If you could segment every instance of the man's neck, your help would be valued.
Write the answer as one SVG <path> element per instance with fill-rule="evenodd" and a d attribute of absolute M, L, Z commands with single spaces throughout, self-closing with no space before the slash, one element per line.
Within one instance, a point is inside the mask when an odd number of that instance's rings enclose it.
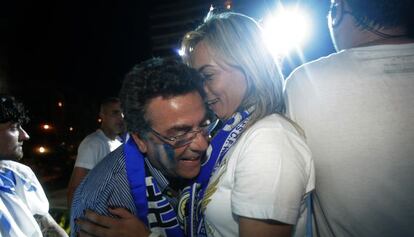
<path fill-rule="evenodd" d="M 11 161 L 18 162 L 24 157 L 19 157 L 8 155 L 0 155 L 0 161 Z"/>
<path fill-rule="evenodd" d="M 401 44 L 414 43 L 414 39 L 409 37 L 405 28 L 397 27 L 396 28 L 384 29 L 365 29 L 360 31 L 361 37 L 355 41 L 353 47 L 360 47 L 380 45 Z"/>
<path fill-rule="evenodd" d="M 399 44 L 403 44 L 414 43 L 414 39 L 408 38 L 409 37 L 405 37 L 401 36 L 403 37 L 382 38 L 380 38 L 373 40 L 362 42 L 354 46 L 356 47 L 360 47 L 371 46 L 380 45 Z"/>
<path fill-rule="evenodd" d="M 188 180 L 186 180 L 182 178 L 177 177 L 171 178 L 173 177 L 168 177 L 169 185 L 170 188 L 177 192 L 179 192 L 181 190 L 188 184 Z"/>
<path fill-rule="evenodd" d="M 111 140 L 112 140 L 116 139 L 117 135 L 117 134 L 114 133 L 109 129 L 103 126 L 102 125 L 101 129 L 106 137 L 107 137 Z"/>

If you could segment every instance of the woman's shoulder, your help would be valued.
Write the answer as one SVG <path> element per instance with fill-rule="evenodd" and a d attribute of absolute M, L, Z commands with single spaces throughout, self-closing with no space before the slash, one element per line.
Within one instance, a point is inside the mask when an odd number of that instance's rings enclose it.
<path fill-rule="evenodd" d="M 267 116 L 259 120 L 250 126 L 246 132 L 247 133 L 251 133 L 256 131 L 260 131 L 269 130 L 276 132 L 286 132 L 291 133 L 298 136 L 301 136 L 301 132 L 299 127 L 293 122 L 284 116 L 280 114 L 275 113 L 273 114 L 267 115 Z"/>
<path fill-rule="evenodd" d="M 240 139 L 239 146 L 244 147 L 250 147 L 255 148 L 265 146 L 271 146 L 278 149 L 285 149 L 301 147 L 307 147 L 305 137 L 300 127 L 293 122 L 286 118 L 282 115 L 278 114 L 271 114 L 259 120 L 253 124 L 245 131 Z"/>

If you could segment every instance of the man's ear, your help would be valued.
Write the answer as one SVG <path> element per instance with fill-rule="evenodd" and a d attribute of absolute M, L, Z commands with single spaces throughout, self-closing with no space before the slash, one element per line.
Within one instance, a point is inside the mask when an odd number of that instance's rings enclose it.
<path fill-rule="evenodd" d="M 345 11 L 344 6 L 345 8 L 345 4 L 344 1 L 336 0 L 334 0 L 331 4 L 330 10 L 331 24 L 332 27 L 335 28 L 339 26 L 343 19 Z"/>
<path fill-rule="evenodd" d="M 132 133 L 131 135 L 133 139 L 137 145 L 139 149 L 142 153 L 146 153 L 147 151 L 147 144 L 145 140 L 141 138 L 141 136 L 140 135 L 136 133 Z"/>

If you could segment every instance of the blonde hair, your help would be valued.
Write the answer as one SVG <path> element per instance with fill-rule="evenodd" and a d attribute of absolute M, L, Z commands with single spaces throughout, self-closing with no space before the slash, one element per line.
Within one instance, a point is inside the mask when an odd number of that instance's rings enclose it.
<path fill-rule="evenodd" d="M 197 44 L 202 41 L 216 56 L 226 64 L 242 71 L 246 77 L 247 83 L 247 90 L 240 107 L 246 109 L 254 106 L 255 110 L 251 117 L 250 124 L 253 124 L 260 119 L 270 114 L 275 113 L 284 114 L 285 108 L 283 97 L 283 78 L 275 61 L 266 46 L 262 37 L 262 29 L 255 20 L 249 17 L 238 13 L 227 12 L 215 15 L 209 14 L 203 23 L 193 31 L 186 33 L 182 41 L 182 49 L 184 53 L 183 61 L 191 66 L 192 62 L 192 53 Z"/>

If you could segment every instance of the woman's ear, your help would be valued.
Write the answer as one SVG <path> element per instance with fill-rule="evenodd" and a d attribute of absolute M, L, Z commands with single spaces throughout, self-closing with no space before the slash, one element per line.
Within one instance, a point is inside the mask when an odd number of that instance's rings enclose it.
<path fill-rule="evenodd" d="M 142 153 L 146 153 L 147 151 L 147 143 L 145 139 L 142 139 L 140 135 L 136 133 L 132 133 L 131 135 L 133 139 L 137 145 L 139 149 Z"/>

